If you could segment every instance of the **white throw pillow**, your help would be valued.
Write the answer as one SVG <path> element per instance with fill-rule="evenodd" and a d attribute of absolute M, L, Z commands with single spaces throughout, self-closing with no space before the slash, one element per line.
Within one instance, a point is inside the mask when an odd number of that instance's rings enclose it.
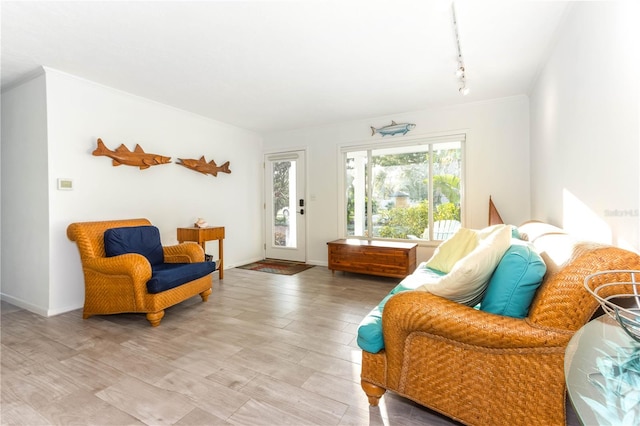
<path fill-rule="evenodd" d="M 476 232 L 480 239 L 477 246 L 463 258 L 457 261 L 450 271 L 439 279 L 424 284 L 418 289 L 470 306 L 474 306 L 480 302 L 485 291 L 489 280 L 500 260 L 510 245 L 511 239 L 511 228 L 506 225 L 495 225 Z"/>
<path fill-rule="evenodd" d="M 466 228 L 460 228 L 454 235 L 440 244 L 436 249 L 432 257 L 426 262 L 426 266 L 441 272 L 447 273 L 451 271 L 457 261 L 469 254 L 479 243 L 478 232 L 474 230 Z"/>

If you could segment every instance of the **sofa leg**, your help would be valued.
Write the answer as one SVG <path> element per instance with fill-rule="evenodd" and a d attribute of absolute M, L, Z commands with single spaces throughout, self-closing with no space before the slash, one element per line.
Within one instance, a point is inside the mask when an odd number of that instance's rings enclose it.
<path fill-rule="evenodd" d="M 362 380 L 361 382 L 361 386 L 368 398 L 369 404 L 372 406 L 378 406 L 379 401 L 382 396 L 386 391 L 386 389 Z"/>
<path fill-rule="evenodd" d="M 210 294 L 212 294 L 212 289 L 208 289 L 201 293 L 200 294 L 201 297 L 203 302 L 205 302 L 207 301 Z"/>
<path fill-rule="evenodd" d="M 150 312 L 146 314 L 146 318 L 150 323 L 152 327 L 156 327 L 159 326 L 161 320 L 164 316 L 164 310 L 156 312 Z"/>

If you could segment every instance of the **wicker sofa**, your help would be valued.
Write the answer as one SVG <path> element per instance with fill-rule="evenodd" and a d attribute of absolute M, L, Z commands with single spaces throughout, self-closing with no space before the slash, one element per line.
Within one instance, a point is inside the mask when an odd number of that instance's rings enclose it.
<path fill-rule="evenodd" d="M 165 309 L 196 295 L 200 295 L 203 301 L 207 301 L 208 297 L 212 292 L 212 272 L 187 282 L 176 287 L 155 293 L 148 291 L 147 283 L 152 279 L 152 266 L 144 256 L 134 253 L 124 254 L 112 257 L 106 257 L 104 238 L 105 231 L 116 228 L 145 226 L 152 225 L 148 219 L 127 219 L 107 221 L 72 223 L 67 227 L 67 235 L 69 239 L 76 242 L 79 250 L 85 281 L 85 299 L 83 311 L 83 319 L 96 315 L 127 313 L 146 313 L 146 318 L 154 327 L 159 325 Z M 174 264 L 188 264 L 205 261 L 203 249 L 197 243 L 185 243 L 177 245 L 162 247 L 164 262 Z"/>
<path fill-rule="evenodd" d="M 640 255 L 616 247 L 577 241 L 561 229 L 539 222 L 530 222 L 519 227 L 542 255 L 547 271 L 530 307 L 528 317 L 520 319 L 483 312 L 422 291 L 409 291 L 396 294 L 388 300 L 381 317 L 385 348 L 377 353 L 363 351 L 361 383 L 371 405 L 377 405 L 381 396 L 389 390 L 468 425 L 564 425 L 566 421 L 565 404 L 564 351 L 572 335 L 590 319 L 598 309 L 598 303 L 583 287 L 585 276 L 601 270 L 640 270 Z"/>

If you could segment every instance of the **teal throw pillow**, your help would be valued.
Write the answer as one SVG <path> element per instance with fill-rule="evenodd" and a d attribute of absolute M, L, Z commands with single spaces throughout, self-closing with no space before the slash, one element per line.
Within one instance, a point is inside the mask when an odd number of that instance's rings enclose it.
<path fill-rule="evenodd" d="M 546 272 L 546 265 L 540 256 L 529 243 L 513 239 L 510 247 L 503 256 L 490 279 L 487 289 L 480 306 L 480 310 L 496 314 L 518 318 L 525 318 L 528 314 L 529 308 L 536 291 L 540 285 Z"/>

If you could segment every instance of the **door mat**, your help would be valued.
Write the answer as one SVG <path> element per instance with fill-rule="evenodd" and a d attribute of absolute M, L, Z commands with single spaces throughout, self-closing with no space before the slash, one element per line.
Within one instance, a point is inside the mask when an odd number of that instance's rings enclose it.
<path fill-rule="evenodd" d="M 270 259 L 266 259 L 261 261 L 260 261 L 237 267 L 236 268 L 284 275 L 293 275 L 313 267 L 315 265 L 308 265 L 304 263 Z"/>

